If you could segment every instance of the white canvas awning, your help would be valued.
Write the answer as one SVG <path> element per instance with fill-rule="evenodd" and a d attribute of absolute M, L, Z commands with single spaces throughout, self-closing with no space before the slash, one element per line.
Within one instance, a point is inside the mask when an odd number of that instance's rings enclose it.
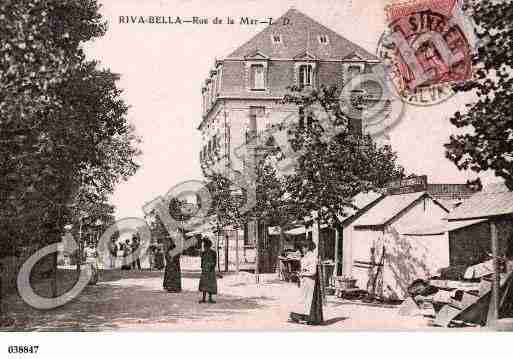
<path fill-rule="evenodd" d="M 293 235 L 298 235 L 306 233 L 306 228 L 305 226 L 301 226 L 299 227 L 298 227 L 291 229 L 287 231 L 285 231 L 286 234 Z"/>
<path fill-rule="evenodd" d="M 486 221 L 486 219 L 477 219 L 473 220 L 454 221 L 442 223 L 438 225 L 434 225 L 422 227 L 418 227 L 403 229 L 399 232 L 404 235 L 415 235 L 419 236 L 428 235 L 439 235 L 472 225 Z"/>

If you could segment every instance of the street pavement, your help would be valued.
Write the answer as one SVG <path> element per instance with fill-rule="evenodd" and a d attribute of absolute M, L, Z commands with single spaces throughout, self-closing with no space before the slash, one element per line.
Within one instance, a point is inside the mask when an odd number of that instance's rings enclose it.
<path fill-rule="evenodd" d="M 219 294 L 215 299 L 217 304 L 199 304 L 200 294 L 197 290 L 199 279 L 199 271 L 183 271 L 182 284 L 184 290 L 180 293 L 168 293 L 162 289 L 162 272 L 105 270 L 99 284 L 86 287 L 80 296 L 60 308 L 44 311 L 29 307 L 15 294 L 10 295 L 4 306 L 10 317 L 15 319 L 15 326 L 1 330 L 35 331 L 145 331 L 192 330 L 196 331 L 211 330 L 385 330 L 418 330 L 435 329 L 429 326 L 429 319 L 422 317 L 402 317 L 397 315 L 397 306 L 368 303 L 343 301 L 330 296 L 324 308 L 325 326 L 309 326 L 288 322 L 289 311 L 299 294 L 297 285 L 276 280 L 276 275 L 262 275 L 259 284 L 255 283 L 255 277 L 250 273 L 228 274 L 218 280 Z"/>

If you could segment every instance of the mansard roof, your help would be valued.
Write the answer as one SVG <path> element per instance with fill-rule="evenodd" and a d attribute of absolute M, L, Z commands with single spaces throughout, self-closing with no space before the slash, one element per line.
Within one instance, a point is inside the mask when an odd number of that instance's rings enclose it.
<path fill-rule="evenodd" d="M 273 25 L 269 25 L 263 30 L 230 54 L 226 59 L 231 59 L 242 60 L 257 53 L 264 54 L 271 59 L 293 59 L 302 54 L 306 54 L 318 60 L 346 60 L 358 59 L 363 62 L 368 60 L 375 61 L 379 60 L 376 56 L 314 20 L 306 15 L 295 9 L 291 8 L 277 20 L 273 20 Z M 273 35 L 280 35 L 281 41 L 278 43 L 273 42 Z M 285 18 L 290 21 L 289 25 L 282 25 Z M 322 44 L 319 37 L 326 36 L 326 41 Z"/>

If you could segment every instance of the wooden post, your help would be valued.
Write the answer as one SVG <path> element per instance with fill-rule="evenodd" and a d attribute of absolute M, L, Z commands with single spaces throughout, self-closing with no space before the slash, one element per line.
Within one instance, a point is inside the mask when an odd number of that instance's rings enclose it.
<path fill-rule="evenodd" d="M 77 259 L 76 267 L 77 275 L 80 275 L 81 268 L 82 250 L 82 219 L 80 216 L 79 232 L 79 236 L 77 246 L 77 252 L 76 261 Z"/>
<path fill-rule="evenodd" d="M 335 233 L 335 246 L 334 244 L 335 249 L 334 260 L 335 264 L 333 276 L 338 276 L 339 274 L 339 264 L 340 260 L 339 256 L 340 236 L 339 228 L 336 224 L 334 227 Z"/>
<path fill-rule="evenodd" d="M 1 322 L 3 318 L 3 280 L 2 278 L 4 277 L 3 268 L 3 263 L 0 262 L 0 325 L 1 327 Z"/>
<path fill-rule="evenodd" d="M 236 229 L 235 232 L 235 250 L 236 262 L 236 266 L 235 271 L 236 269 L 236 273 L 239 273 L 240 268 L 239 265 L 239 240 L 238 229 Z"/>
<path fill-rule="evenodd" d="M 217 252 L 217 260 L 218 272 L 221 272 L 220 261 L 220 241 L 219 234 L 220 232 L 218 228 L 217 235 L 217 242 L 216 246 Z"/>
<path fill-rule="evenodd" d="M 318 219 L 314 219 L 312 225 L 312 240 L 315 244 L 316 246 L 315 252 L 316 250 L 316 255 L 319 259 L 320 260 L 321 251 L 320 244 L 321 246 L 320 235 L 320 225 Z"/>
<path fill-rule="evenodd" d="M 255 276 L 256 282 L 258 285 L 259 281 L 260 261 L 260 251 L 259 230 L 259 226 L 258 219 L 254 219 L 255 226 L 254 224 L 255 242 Z"/>
<path fill-rule="evenodd" d="M 499 318 L 499 295 L 500 281 L 499 258 L 499 242 L 496 224 L 492 219 L 490 219 L 491 241 L 491 245 L 493 261 L 493 265 L 494 271 L 492 275 L 492 280 L 491 297 L 487 320 L 487 326 L 494 326 Z"/>
<path fill-rule="evenodd" d="M 228 272 L 229 270 L 229 237 L 226 232 L 224 232 L 225 242 L 225 258 L 224 262 L 225 272 Z"/>

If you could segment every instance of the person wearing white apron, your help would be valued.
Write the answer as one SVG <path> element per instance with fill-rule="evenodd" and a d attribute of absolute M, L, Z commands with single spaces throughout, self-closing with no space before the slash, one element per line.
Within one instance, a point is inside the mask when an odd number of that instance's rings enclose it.
<path fill-rule="evenodd" d="M 300 297 L 297 304 L 290 314 L 290 320 L 294 322 L 304 323 L 311 325 L 320 325 L 323 321 L 322 298 L 319 278 L 317 268 L 318 263 L 315 251 L 315 243 L 312 241 L 308 241 L 302 248 L 303 256 L 301 260 L 300 279 Z"/>
<path fill-rule="evenodd" d="M 89 284 L 93 285 L 97 283 L 99 278 L 98 272 L 97 253 L 96 249 L 93 244 L 89 244 L 89 245 L 85 247 L 84 252 L 86 259 L 86 265 L 90 266 L 92 270 L 92 276 L 89 282 Z"/>

